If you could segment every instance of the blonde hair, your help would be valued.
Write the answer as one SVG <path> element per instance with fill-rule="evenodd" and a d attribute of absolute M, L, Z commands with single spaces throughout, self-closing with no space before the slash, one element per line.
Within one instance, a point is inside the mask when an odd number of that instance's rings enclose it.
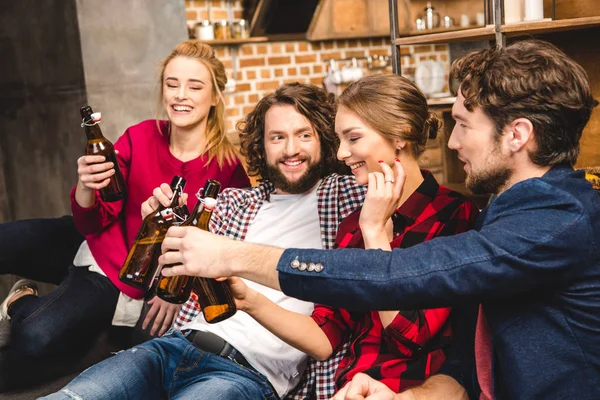
<path fill-rule="evenodd" d="M 225 134 L 225 102 L 223 94 L 227 80 L 224 65 L 216 58 L 215 53 L 212 47 L 197 40 L 188 40 L 177 45 L 170 55 L 163 60 L 160 65 L 160 72 L 159 85 L 160 89 L 158 110 L 162 110 L 164 72 L 167 65 L 176 57 L 185 57 L 199 61 L 207 68 L 211 75 L 213 88 L 212 93 L 218 100 L 217 104 L 211 107 L 207 118 L 206 141 L 205 151 L 208 155 L 207 165 L 215 157 L 219 166 L 222 167 L 225 161 L 232 163 L 237 157 L 237 151 Z"/>
<path fill-rule="evenodd" d="M 372 128 L 391 141 L 398 140 L 405 140 L 410 144 L 413 156 L 417 158 L 424 152 L 428 139 L 435 139 L 441 126 L 441 119 L 429 110 L 426 98 L 414 84 L 404 77 L 392 74 L 382 74 L 364 77 L 348 86 L 340 96 L 338 100 L 338 107 L 342 106 L 355 113 Z"/>

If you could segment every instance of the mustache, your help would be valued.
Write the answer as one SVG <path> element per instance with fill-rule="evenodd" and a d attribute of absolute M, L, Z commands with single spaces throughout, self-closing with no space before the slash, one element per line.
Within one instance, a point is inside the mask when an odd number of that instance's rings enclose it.
<path fill-rule="evenodd" d="M 310 156 L 306 155 L 299 155 L 297 156 L 290 157 L 288 156 L 284 156 L 277 159 L 277 163 L 283 163 L 288 160 L 308 161 L 311 161 L 312 159 Z"/>

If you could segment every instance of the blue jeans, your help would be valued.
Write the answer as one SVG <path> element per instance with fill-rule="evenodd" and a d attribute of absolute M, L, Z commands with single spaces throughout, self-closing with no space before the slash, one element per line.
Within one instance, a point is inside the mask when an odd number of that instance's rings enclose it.
<path fill-rule="evenodd" d="M 72 351 L 93 341 L 98 334 L 111 324 L 119 292 L 109 279 L 99 274 L 90 272 L 85 268 L 76 268 L 72 266 L 72 260 L 83 238 L 76 229 L 71 215 L 59 218 L 22 220 L 0 224 L 0 274 L 14 274 L 33 279 L 61 285 L 51 293 L 43 297 L 25 296 L 14 302 L 10 309 L 11 321 L 11 347 L 22 355 L 37 358 Z"/>
<path fill-rule="evenodd" d="M 88 268 L 70 266 L 68 275 L 56 289 L 47 295 L 39 297 L 25 296 L 14 302 L 10 309 L 11 321 L 11 346 L 23 355 L 31 357 L 42 357 L 69 352 L 82 348 L 87 344 L 94 341 L 101 332 L 110 326 L 119 296 L 119 291 L 107 277 L 94 272 L 89 272 Z"/>
<path fill-rule="evenodd" d="M 59 284 L 66 276 L 78 248 L 84 238 L 75 227 L 72 216 L 65 216 L 57 218 L 32 219 L 9 222 L 0 224 L 0 274 L 12 274 L 48 283 Z"/>
<path fill-rule="evenodd" d="M 50 400 L 83 398 L 99 400 L 142 399 L 168 399 L 253 400 L 261 399 L 270 400 L 278 399 L 267 379 L 262 374 L 219 356 L 199 350 L 178 331 L 173 330 L 171 333 L 124 351 L 86 370 L 60 391 L 43 398 Z"/>

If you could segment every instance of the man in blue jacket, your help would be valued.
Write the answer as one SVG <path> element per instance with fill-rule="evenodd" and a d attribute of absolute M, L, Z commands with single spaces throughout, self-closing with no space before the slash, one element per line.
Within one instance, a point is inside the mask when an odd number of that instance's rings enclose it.
<path fill-rule="evenodd" d="M 481 387 L 480 399 L 600 399 L 600 198 L 581 173 L 572 168 L 578 156 L 580 136 L 597 102 L 592 96 L 587 76 L 582 67 L 548 42 L 524 40 L 500 49 L 492 48 L 467 55 L 453 65 L 451 73 L 461 84 L 452 113 L 456 123 L 448 144 L 465 164 L 466 186 L 476 193 L 493 193 L 498 195 L 482 214 L 474 230 L 451 237 L 438 238 L 410 248 L 391 251 L 347 249 L 327 251 L 271 248 L 231 241 L 191 228 L 171 228 L 162 248 L 180 250 L 162 255 L 161 264 L 185 263 L 164 273 L 198 275 L 210 277 L 238 275 L 281 290 L 288 295 L 337 307 L 374 310 L 428 308 L 473 304 L 478 315 L 474 344 L 472 335 L 457 335 L 457 358 L 448 361 L 442 375 L 433 376 L 423 385 L 395 398 L 464 398 L 473 385 Z M 355 385 L 345 387 L 337 398 L 361 398 L 383 389 L 361 375 Z M 392 198 L 400 183 L 389 183 L 385 195 Z M 386 183 L 394 178 L 392 170 L 386 167 L 383 172 Z M 475 365 L 465 367 L 474 352 Z"/>

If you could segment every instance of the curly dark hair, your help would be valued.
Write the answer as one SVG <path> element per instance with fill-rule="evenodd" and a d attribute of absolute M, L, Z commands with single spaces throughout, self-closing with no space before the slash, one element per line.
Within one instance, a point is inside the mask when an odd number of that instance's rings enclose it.
<path fill-rule="evenodd" d="M 532 162 L 543 167 L 564 163 L 574 164 L 579 154 L 579 141 L 593 109 L 599 104 L 593 97 L 587 74 L 581 66 L 552 44 L 538 40 L 518 41 L 500 49 L 494 46 L 486 50 L 476 51 L 454 62 L 451 68 L 450 79 L 457 79 L 460 84 L 460 90 L 465 99 L 464 104 L 469 112 L 478 106 L 494 123 L 499 137 L 504 127 L 518 118 L 527 118 L 532 124 L 534 129 L 537 149 L 529 154 Z"/>
<path fill-rule="evenodd" d="M 241 145 L 241 154 L 246 157 L 248 176 L 260 176 L 259 181 L 269 180 L 264 139 L 265 117 L 268 110 L 275 105 L 293 105 L 298 112 L 309 120 L 319 137 L 321 146 L 320 177 L 324 177 L 334 172 L 342 173 L 346 172 L 345 166 L 337 160 L 336 156 L 339 140 L 334 130 L 334 121 L 335 111 L 333 98 L 327 95 L 325 91 L 317 86 L 298 83 L 292 83 L 283 85 L 274 92 L 267 95 L 258 102 L 254 110 L 243 119 L 237 123 L 236 128 L 239 133 Z"/>

